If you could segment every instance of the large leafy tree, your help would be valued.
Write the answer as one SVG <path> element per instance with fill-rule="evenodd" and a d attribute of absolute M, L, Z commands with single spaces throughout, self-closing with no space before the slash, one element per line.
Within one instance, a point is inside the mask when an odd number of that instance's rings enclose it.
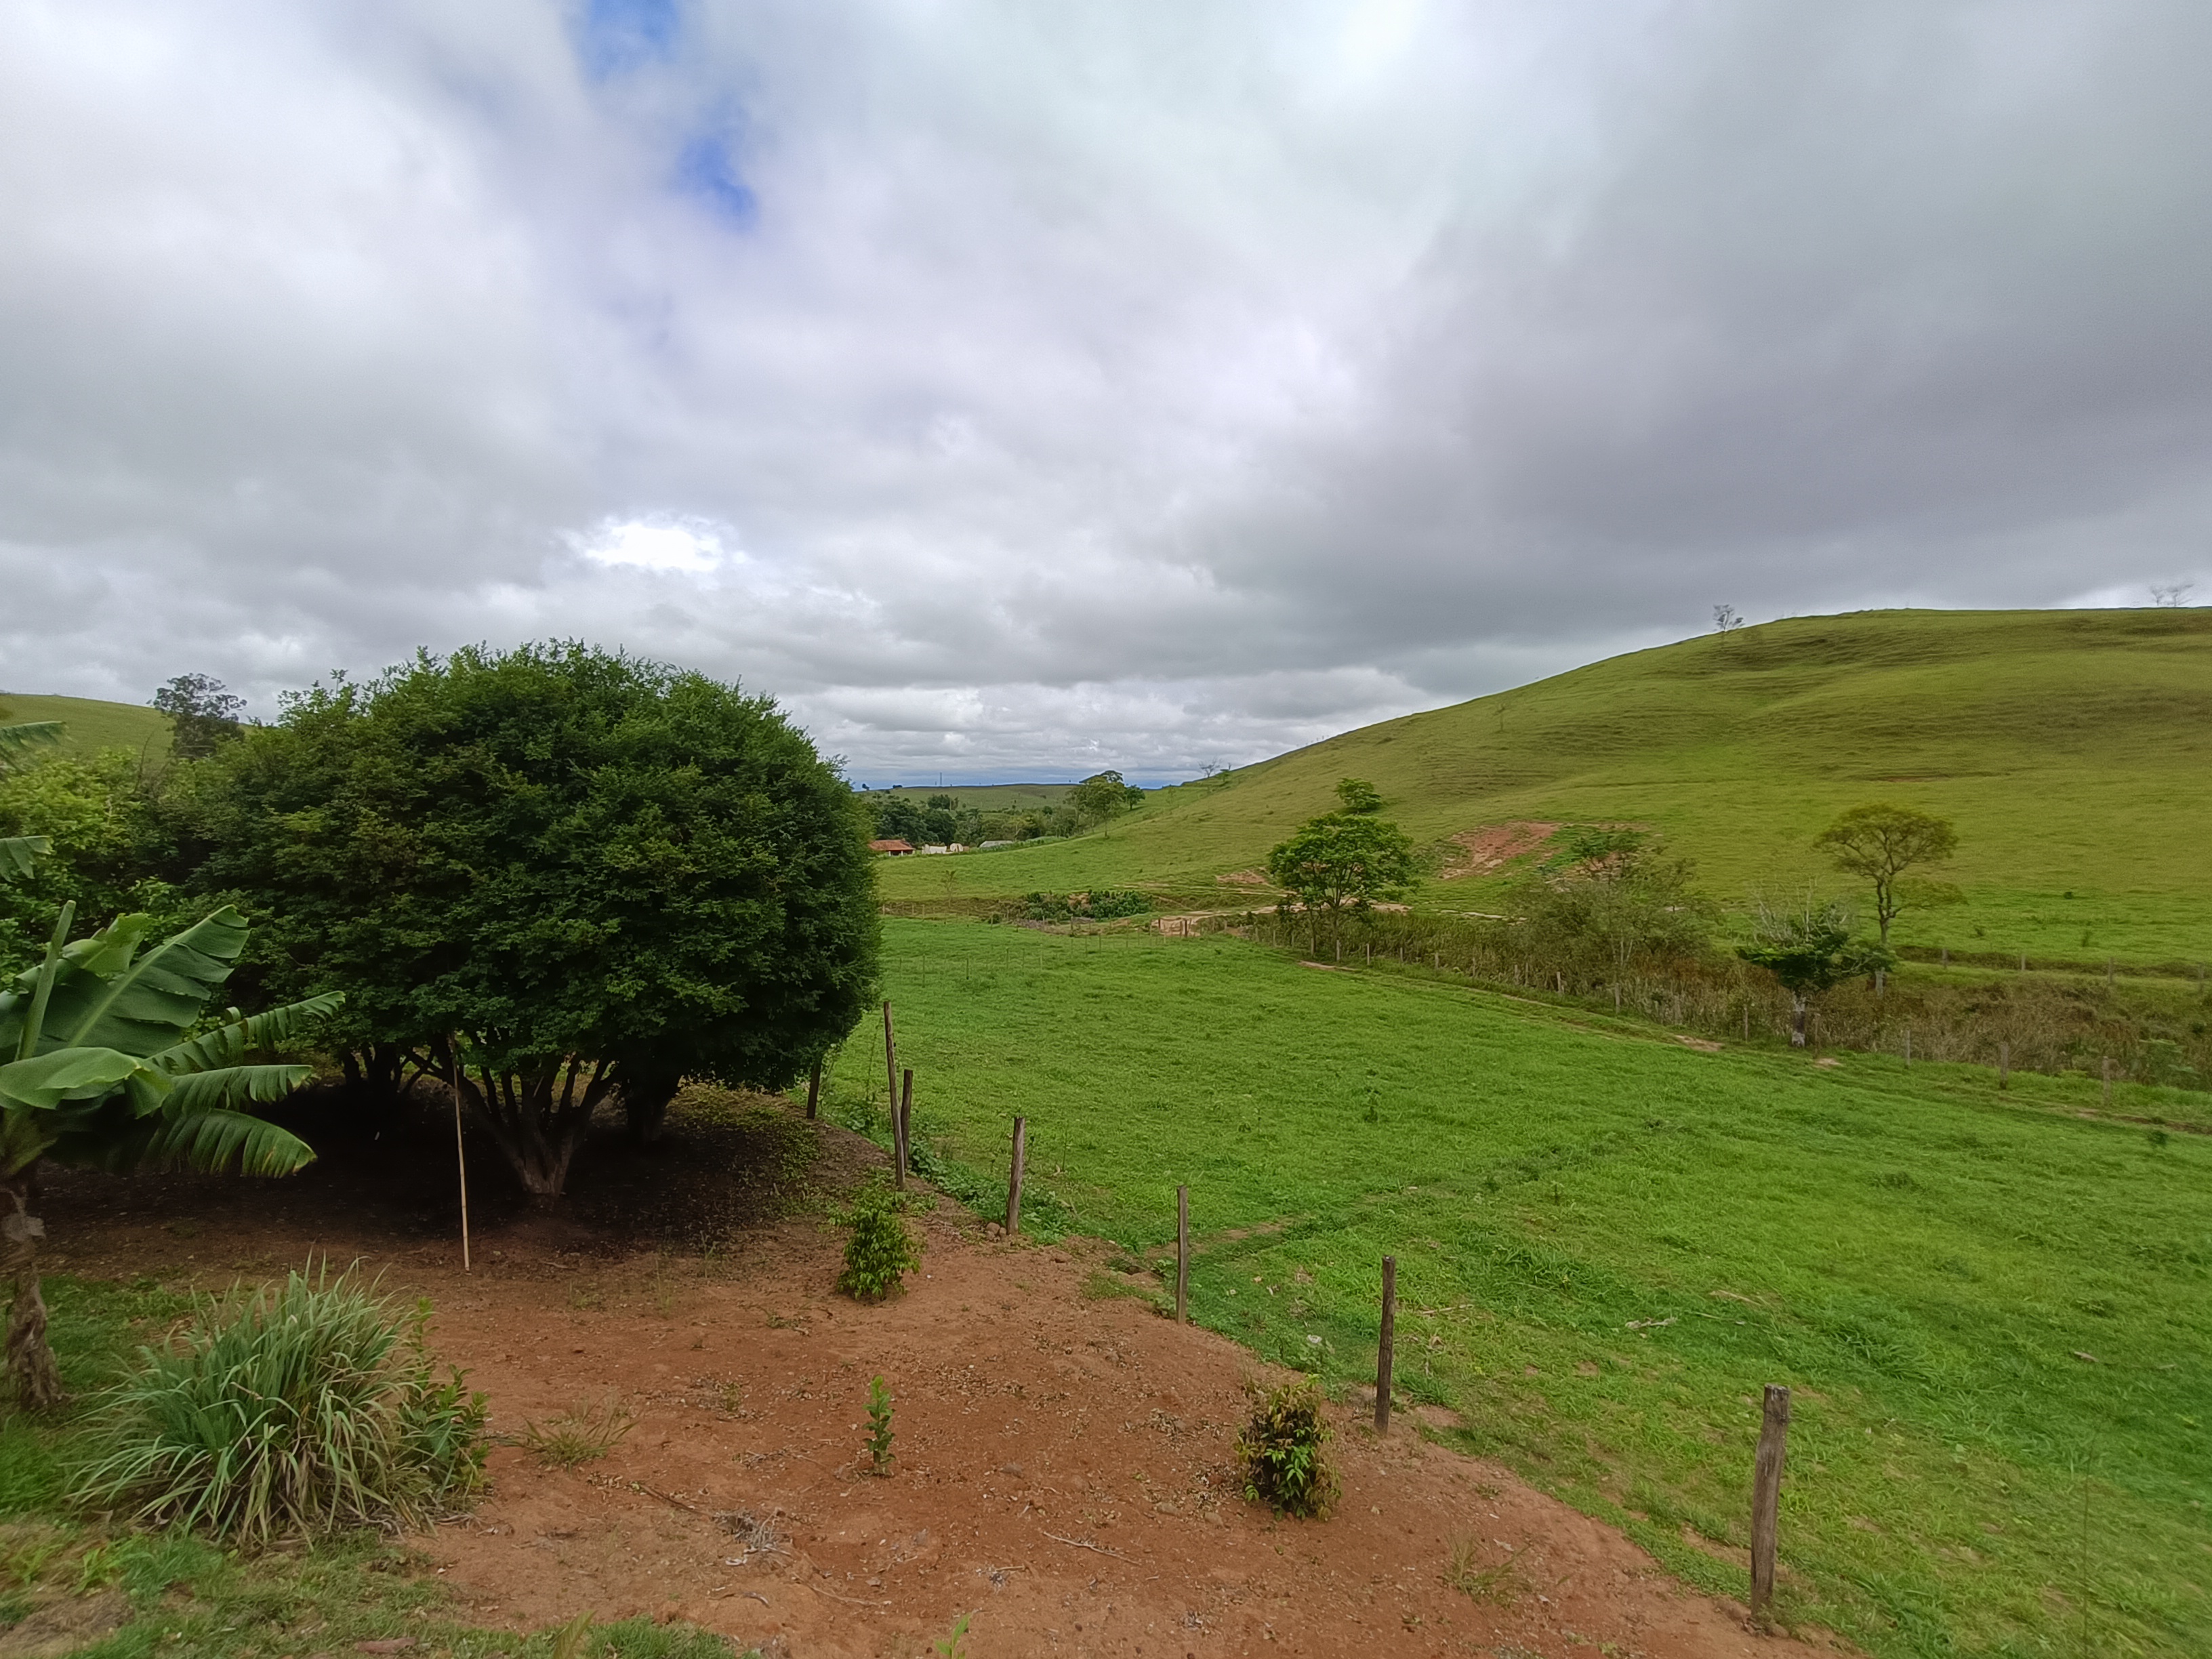
<path fill-rule="evenodd" d="M 1316 947 L 1324 920 L 1332 939 L 1338 938 L 1345 912 L 1365 913 L 1376 901 L 1394 897 L 1414 876 L 1413 843 L 1395 824 L 1379 817 L 1380 800 L 1370 785 L 1347 778 L 1337 786 L 1342 809 L 1310 820 L 1269 853 L 1265 866 L 1269 877 L 1294 899 L 1310 920 Z"/>
<path fill-rule="evenodd" d="M 265 996 L 343 990 L 342 1040 L 387 1070 L 459 1071 L 464 1096 L 532 1196 L 556 1199 L 596 1109 L 617 1098 L 647 1134 L 684 1076 L 771 1087 L 786 1085 L 854 1025 L 877 971 L 878 928 L 870 860 L 845 785 L 771 702 L 704 678 L 573 644 L 422 657 L 367 685 L 339 682 L 288 700 L 282 719 L 218 752 L 218 782 L 199 791 L 200 882 L 270 918 L 259 971 Z"/>
<path fill-rule="evenodd" d="M 1916 867 L 1945 863 L 1954 855 L 1958 837 L 1951 821 L 1893 803 L 1875 803 L 1850 809 L 1814 839 L 1814 848 L 1827 854 L 1838 870 L 1864 878 L 1872 886 L 1880 941 L 1887 946 L 1893 921 L 1905 909 L 1960 902 L 1958 889 L 1947 884 L 1906 877 Z"/>
<path fill-rule="evenodd" d="M 151 705 L 168 717 L 172 729 L 172 754 L 180 759 L 203 759 L 213 754 L 220 744 L 240 734 L 245 700 L 228 691 L 223 682 L 202 673 L 185 673 L 174 678 L 155 691 Z"/>
<path fill-rule="evenodd" d="M 263 1060 L 339 1003 L 333 994 L 202 1028 L 204 1008 L 228 978 L 248 935 L 244 919 L 228 907 L 147 949 L 151 918 L 128 915 L 82 940 L 67 941 L 75 906 L 64 905 L 41 963 L 0 994 L 0 1236 L 14 1289 L 6 1352 L 8 1371 L 23 1403 L 41 1408 L 60 1399 L 60 1383 L 49 1346 L 35 1252 L 44 1224 L 29 1212 L 32 1172 L 42 1158 L 115 1170 L 178 1167 L 268 1176 L 293 1173 L 314 1156 L 298 1138 L 241 1109 L 281 1098 L 307 1078 L 308 1067 Z"/>

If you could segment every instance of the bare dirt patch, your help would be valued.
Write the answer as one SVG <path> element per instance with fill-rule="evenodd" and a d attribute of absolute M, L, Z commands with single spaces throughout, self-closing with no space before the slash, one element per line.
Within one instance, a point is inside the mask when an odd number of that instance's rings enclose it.
<path fill-rule="evenodd" d="M 607 1456 L 568 1471 L 545 1468 L 517 1443 L 493 1451 L 491 1491 L 471 1516 L 438 1528 L 423 1549 L 469 1620 L 525 1630 L 574 1616 L 684 1618 L 780 1656 L 916 1656 L 969 1614 L 971 1659 L 1054 1653 L 1115 1656 L 1570 1654 L 1609 1650 L 1654 1659 L 1833 1650 L 1749 1632 L 1740 1608 L 1686 1591 L 1622 1536 L 1491 1466 L 1425 1440 L 1420 1413 L 1378 1441 L 1355 1406 L 1336 1414 L 1343 1501 L 1327 1522 L 1280 1521 L 1239 1497 L 1232 1448 L 1250 1385 L 1274 1380 L 1235 1344 L 1159 1316 L 1141 1279 L 1107 1271 L 1107 1246 L 995 1242 L 949 1200 L 921 1220 L 925 1263 L 901 1298 L 865 1308 L 831 1293 L 842 1241 L 818 1218 L 818 1190 L 795 1212 L 787 1189 L 793 1137 L 818 1143 L 817 1179 L 845 1187 L 882 1158 L 872 1145 L 824 1124 L 767 1124 L 751 1109 L 681 1118 L 656 1152 L 603 1146 L 568 1216 L 547 1218 L 501 1199 L 489 1160 L 482 1163 L 475 1273 L 464 1275 L 433 1164 L 435 1114 L 392 1127 L 289 1184 L 58 1177 L 44 1204 L 55 1253 L 72 1272 L 223 1283 L 325 1252 L 382 1273 L 386 1287 L 434 1301 L 434 1344 L 489 1393 L 495 1431 L 616 1401 L 635 1421 Z M 880 1373 L 895 1399 L 890 1474 L 870 1474 L 863 1445 L 868 1381 Z M 672 1183 L 678 1224 L 658 1229 L 638 1205 Z M 1455 1548 L 1486 1587 L 1482 1600 L 1449 1587 Z"/>
<path fill-rule="evenodd" d="M 1540 849 L 1562 827 L 1559 823 L 1532 821 L 1513 821 L 1494 826 L 1480 826 L 1455 833 L 1446 839 L 1461 849 L 1463 857 L 1439 872 L 1439 878 L 1447 880 L 1488 873 L 1512 860 Z"/>

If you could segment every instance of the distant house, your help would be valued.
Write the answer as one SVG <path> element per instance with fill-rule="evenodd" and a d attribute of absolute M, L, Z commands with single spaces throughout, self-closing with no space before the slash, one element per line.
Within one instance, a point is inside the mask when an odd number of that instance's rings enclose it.
<path fill-rule="evenodd" d="M 914 855 L 917 849 L 903 839 L 874 839 L 868 843 L 871 853 L 886 856 Z"/>

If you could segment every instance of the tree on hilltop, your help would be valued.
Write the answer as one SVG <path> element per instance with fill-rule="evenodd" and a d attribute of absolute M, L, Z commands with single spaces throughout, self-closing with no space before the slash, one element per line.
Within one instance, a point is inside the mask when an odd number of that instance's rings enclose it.
<path fill-rule="evenodd" d="M 1905 909 L 1962 902 L 1959 889 L 1947 883 L 1904 880 L 1905 872 L 1917 866 L 1944 863 L 1954 855 L 1958 837 L 1951 821 L 1893 803 L 1875 803 L 1849 809 L 1814 840 L 1814 848 L 1826 852 L 1836 869 L 1866 878 L 1872 884 L 1880 942 L 1887 948 L 1892 923 Z"/>
<path fill-rule="evenodd" d="M 155 692 L 151 705 L 168 717 L 173 732 L 172 752 L 179 759 L 204 759 L 213 754 L 221 743 L 239 734 L 245 700 L 228 692 L 223 682 L 204 674 L 187 673 L 175 677 Z"/>

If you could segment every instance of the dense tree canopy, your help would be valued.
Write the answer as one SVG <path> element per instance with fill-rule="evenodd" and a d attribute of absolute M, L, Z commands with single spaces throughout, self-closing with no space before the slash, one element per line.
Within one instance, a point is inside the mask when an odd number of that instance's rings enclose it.
<path fill-rule="evenodd" d="M 651 1126 L 684 1076 L 773 1087 L 787 1084 L 854 1025 L 873 987 L 878 925 L 861 827 L 844 784 L 767 698 L 628 657 L 568 644 L 422 658 L 366 685 L 340 681 L 289 699 L 280 720 L 222 747 L 195 803 L 198 886 L 232 896 L 256 920 L 261 993 L 273 1000 L 337 989 L 348 998 L 340 1030 L 359 1062 L 463 1069 L 464 1091 L 533 1195 L 557 1195 L 592 1109 L 618 1089 L 635 1122 Z"/>

